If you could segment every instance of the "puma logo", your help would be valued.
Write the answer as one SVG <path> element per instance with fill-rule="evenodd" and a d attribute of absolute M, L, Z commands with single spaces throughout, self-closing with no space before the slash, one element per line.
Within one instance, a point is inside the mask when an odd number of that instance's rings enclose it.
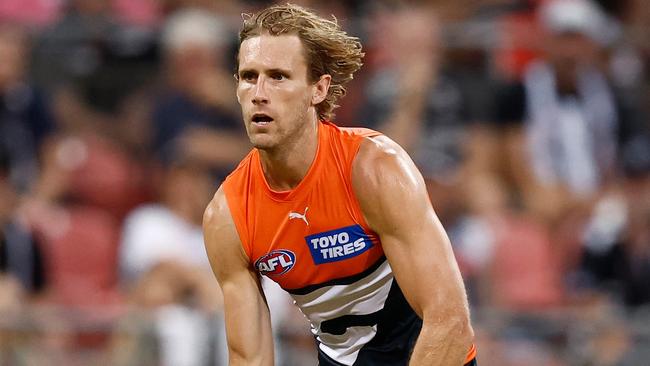
<path fill-rule="evenodd" d="M 289 220 L 294 219 L 302 219 L 309 227 L 309 224 L 306 215 L 309 207 L 306 207 L 303 214 L 300 213 L 291 211 L 289 213 Z"/>

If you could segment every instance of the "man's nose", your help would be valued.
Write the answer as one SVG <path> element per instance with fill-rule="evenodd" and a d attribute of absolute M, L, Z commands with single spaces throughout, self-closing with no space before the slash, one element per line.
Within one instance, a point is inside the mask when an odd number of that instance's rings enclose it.
<path fill-rule="evenodd" d="M 254 88 L 253 104 L 268 103 L 268 95 L 266 89 L 266 81 L 264 77 L 260 76 L 257 80 L 256 84 Z"/>

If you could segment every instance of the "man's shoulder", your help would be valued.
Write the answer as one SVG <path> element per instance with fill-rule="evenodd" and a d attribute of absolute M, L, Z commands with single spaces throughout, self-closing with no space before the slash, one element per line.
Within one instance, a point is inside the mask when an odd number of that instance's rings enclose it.
<path fill-rule="evenodd" d="M 376 233 L 395 232 L 399 229 L 394 223 L 401 222 L 398 217 L 405 205 L 414 205 L 413 198 L 417 197 L 416 201 L 427 197 L 424 181 L 421 174 L 406 151 L 399 144 L 384 135 L 366 138 L 361 145 L 352 169 L 352 188 L 368 224 Z"/>
<path fill-rule="evenodd" d="M 223 183 L 216 192 L 211 200 L 208 204 L 204 213 L 203 221 L 204 225 L 207 223 L 212 224 L 221 221 L 224 216 L 230 216 L 226 195 L 224 191 L 224 185 Z"/>
<path fill-rule="evenodd" d="M 401 157 L 408 157 L 408 155 L 400 145 L 385 135 L 378 134 L 376 135 L 372 135 L 364 136 L 360 144 L 359 150 L 355 159 L 355 165 L 361 165 L 370 167 L 379 168 L 383 165 L 400 158 Z"/>
<path fill-rule="evenodd" d="M 385 135 L 378 135 L 365 137 L 361 143 L 352 165 L 352 182 L 354 187 L 366 190 L 370 190 L 374 189 L 381 190 L 384 185 L 386 179 L 391 179 L 401 177 L 403 178 L 414 173 L 416 169 L 408 153 L 397 143 Z"/>
<path fill-rule="evenodd" d="M 231 214 L 229 204 L 224 192 L 222 185 L 215 194 L 213 198 L 206 208 L 203 218 L 203 226 L 204 242 L 208 256 L 216 272 L 228 272 L 228 268 L 241 264 L 245 268 L 248 263 L 247 255 L 242 245 L 237 227 L 236 216 Z"/>
<path fill-rule="evenodd" d="M 221 236 L 229 236 L 236 237 L 234 218 L 230 208 L 231 204 L 226 196 L 223 183 L 214 195 L 212 199 L 208 204 L 205 210 L 203 218 L 203 225 L 204 233 L 207 233 L 208 231 L 219 232 Z"/>

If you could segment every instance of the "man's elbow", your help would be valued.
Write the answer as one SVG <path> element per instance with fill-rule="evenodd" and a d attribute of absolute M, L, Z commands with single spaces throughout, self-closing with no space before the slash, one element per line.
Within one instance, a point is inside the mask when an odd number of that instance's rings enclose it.
<path fill-rule="evenodd" d="M 245 353 L 241 352 L 234 352 L 232 349 L 229 354 L 229 366 L 273 366 L 274 362 L 274 358 L 272 354 L 271 355 L 260 353 L 246 355 Z"/>
<path fill-rule="evenodd" d="M 470 347 L 474 340 L 474 331 L 470 321 L 469 316 L 465 316 L 463 321 L 458 323 L 457 329 L 459 336 L 463 343 Z"/>
<path fill-rule="evenodd" d="M 464 309 L 466 311 L 460 311 L 456 310 L 451 312 L 430 314 L 428 316 L 425 312 L 423 319 L 423 325 L 425 328 L 434 329 L 438 332 L 443 333 L 445 337 L 450 337 L 447 339 L 454 339 L 456 344 L 462 345 L 468 348 L 470 347 L 474 339 L 474 332 L 470 321 L 469 312 Z"/>

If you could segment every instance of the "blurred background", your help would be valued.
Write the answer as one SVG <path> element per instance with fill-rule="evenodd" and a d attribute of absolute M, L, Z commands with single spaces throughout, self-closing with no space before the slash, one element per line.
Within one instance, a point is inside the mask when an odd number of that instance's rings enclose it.
<path fill-rule="evenodd" d="M 361 38 L 366 52 L 365 65 L 350 85 L 335 119 L 342 126 L 366 126 L 382 131 L 405 147 L 423 172 L 435 208 L 449 234 L 468 289 L 480 365 L 640 365 L 650 359 L 650 6 L 648 0 L 526 0 L 332 1 L 293 1 L 326 14 L 334 14 L 345 30 Z M 218 0 L 0 0 L 0 365 L 226 365 L 220 291 L 205 257 L 200 224 L 203 210 L 223 178 L 250 149 L 235 98 L 233 72 L 241 14 L 270 5 L 270 1 Z M 315 345 L 305 320 L 278 287 L 266 284 L 277 340 L 277 365 L 316 365 Z"/>

